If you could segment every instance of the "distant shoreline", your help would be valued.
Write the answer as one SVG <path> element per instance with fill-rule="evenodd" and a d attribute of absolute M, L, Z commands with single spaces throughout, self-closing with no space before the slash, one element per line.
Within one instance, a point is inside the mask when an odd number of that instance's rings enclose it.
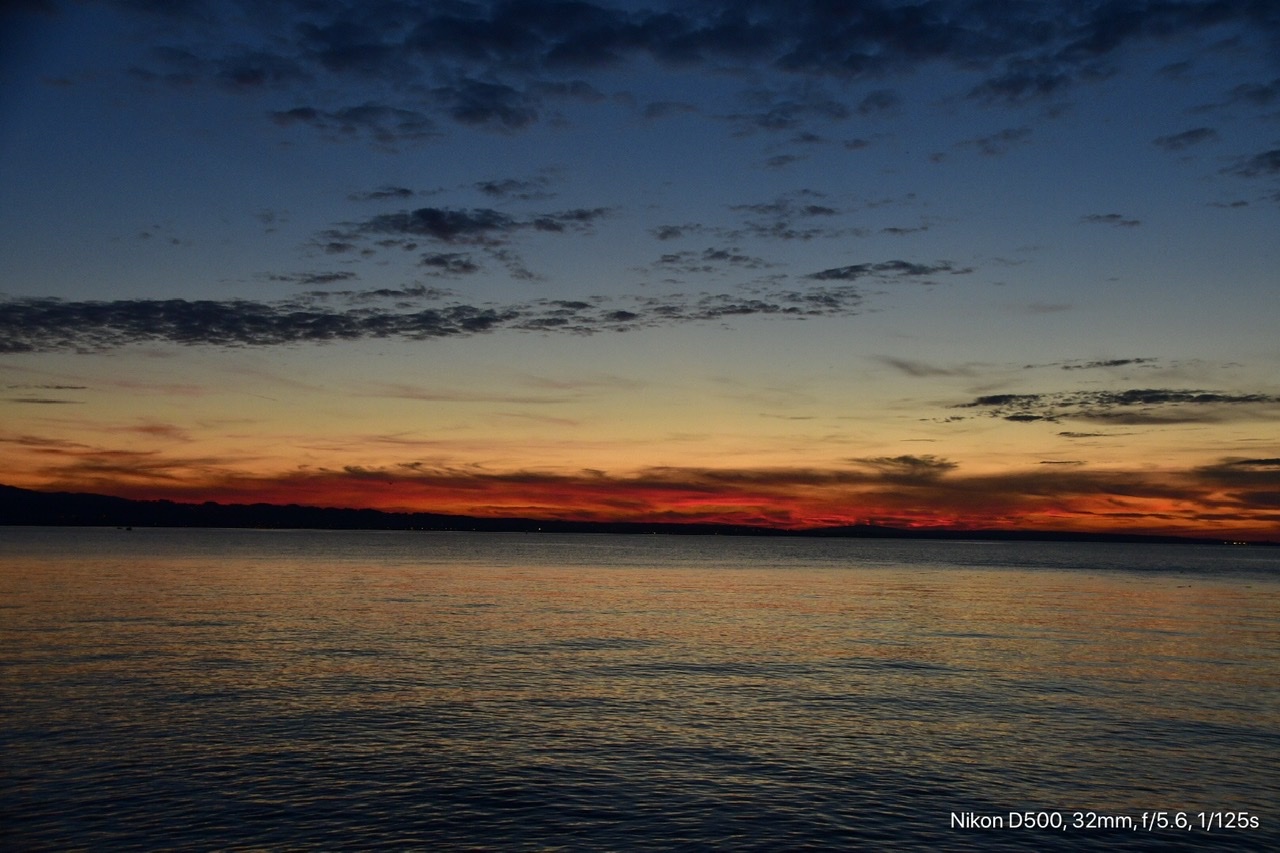
<path fill-rule="evenodd" d="M 944 528 L 903 528 L 863 525 L 791 529 L 713 523 L 568 521 L 526 518 L 490 518 L 429 513 L 386 512 L 381 510 L 266 504 L 179 503 L 167 500 L 143 501 L 89 493 L 45 492 L 0 485 L 0 526 L 210 528 L 350 530 L 408 530 L 474 532 L 581 533 L 764 536 L 768 537 L 1085 542 L 1153 544 L 1240 544 L 1280 547 L 1280 540 L 1234 540 L 1218 538 L 1152 534 L 1022 530 L 960 530 Z"/>

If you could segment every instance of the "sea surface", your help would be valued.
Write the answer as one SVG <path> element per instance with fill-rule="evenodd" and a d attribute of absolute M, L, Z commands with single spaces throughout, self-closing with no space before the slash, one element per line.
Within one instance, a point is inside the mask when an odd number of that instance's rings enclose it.
<path fill-rule="evenodd" d="M 665 536 L 207 530 L 0 528 L 0 847 L 12 850 L 972 850 L 1185 849 L 1280 850 L 1280 548 Z"/>

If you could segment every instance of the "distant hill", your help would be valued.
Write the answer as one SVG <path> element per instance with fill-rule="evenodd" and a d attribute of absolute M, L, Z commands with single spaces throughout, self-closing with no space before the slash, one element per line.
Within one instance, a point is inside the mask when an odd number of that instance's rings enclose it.
<path fill-rule="evenodd" d="M 167 500 L 144 501 L 94 494 L 38 491 L 0 485 L 0 525 L 59 526 L 156 527 L 467 531 L 500 532 L 651 533 L 694 535 L 731 535 L 925 539 L 938 540 L 1075 541 L 1198 544 L 1220 543 L 1218 539 L 1118 533 L 1085 533 L 1025 530 L 958 530 L 942 528 L 898 528 L 863 525 L 787 530 L 756 526 L 703 523 L 605 522 L 571 521 L 522 518 L 488 518 L 430 513 L 385 512 L 380 510 L 265 504 L 180 503 Z"/>

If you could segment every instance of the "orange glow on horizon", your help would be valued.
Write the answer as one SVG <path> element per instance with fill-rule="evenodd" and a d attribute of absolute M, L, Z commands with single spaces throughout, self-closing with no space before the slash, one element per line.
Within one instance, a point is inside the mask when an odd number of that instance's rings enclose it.
<path fill-rule="evenodd" d="M 171 479 L 112 483 L 101 481 L 22 486 L 50 491 L 87 491 L 135 499 L 196 503 L 301 505 L 498 518 L 509 517 L 584 522 L 711 523 L 791 529 L 867 524 L 903 528 L 1030 530 L 1089 533 L 1131 533 L 1262 540 L 1280 539 L 1280 514 L 1264 509 L 1225 511 L 1213 490 L 1188 482 L 1177 495 L 1118 495 L 1105 477 L 1098 477 L 1091 490 L 1075 485 L 1075 491 L 1044 494 L 1027 485 L 1040 482 L 1014 474 L 977 481 L 954 477 L 887 482 L 884 477 L 848 475 L 827 477 L 809 471 L 659 471 L 628 476 L 453 472 L 405 475 L 349 470 L 341 472 L 294 473 L 275 477 L 225 476 L 202 482 Z"/>

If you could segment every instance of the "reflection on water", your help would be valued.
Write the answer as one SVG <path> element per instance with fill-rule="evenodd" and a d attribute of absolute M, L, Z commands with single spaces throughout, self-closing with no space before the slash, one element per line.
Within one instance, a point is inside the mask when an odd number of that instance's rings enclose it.
<path fill-rule="evenodd" d="M 1074 849 L 1085 845 L 1277 847 L 1280 839 L 1280 552 L 1269 549 L 647 537 L 217 531 L 0 529 L 0 663 L 3 667 L 3 822 L 15 849 L 441 847 L 536 849 L 895 847 Z M 1259 829 L 1226 834 L 953 830 L 950 812 L 1000 814 L 1027 809 L 1139 816 L 1143 811 L 1247 811 L 1260 817 Z"/>

